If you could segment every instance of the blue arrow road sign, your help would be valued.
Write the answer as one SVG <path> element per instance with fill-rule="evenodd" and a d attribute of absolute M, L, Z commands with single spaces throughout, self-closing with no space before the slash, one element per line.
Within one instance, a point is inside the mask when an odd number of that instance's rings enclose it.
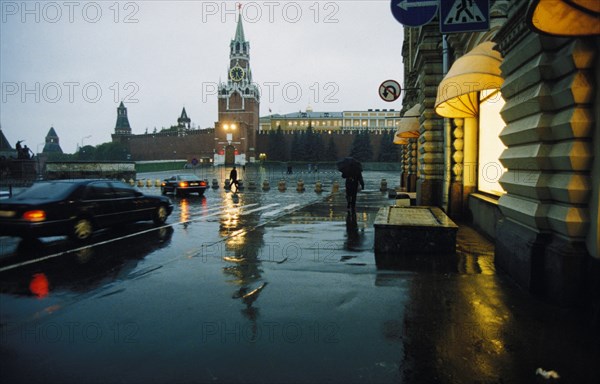
<path fill-rule="evenodd" d="M 489 0 L 440 0 L 440 32 L 443 34 L 449 33 L 468 32 L 489 30 Z"/>
<path fill-rule="evenodd" d="M 418 27 L 428 23 L 436 16 L 438 9 L 438 0 L 425 1 L 403 0 L 391 0 L 391 10 L 394 17 L 405 26 L 410 27 Z"/>

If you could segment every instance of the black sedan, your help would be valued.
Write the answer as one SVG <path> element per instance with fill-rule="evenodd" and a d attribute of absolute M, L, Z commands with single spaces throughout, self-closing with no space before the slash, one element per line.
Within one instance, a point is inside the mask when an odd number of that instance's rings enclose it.
<path fill-rule="evenodd" d="M 76 240 L 86 240 L 91 237 L 94 230 L 131 222 L 152 220 L 158 225 L 162 225 L 173 210 L 172 202 L 167 197 L 146 195 L 119 181 L 101 180 L 60 180 L 37 183 L 12 198 L 0 200 L 0 235 L 20 236 L 24 238 L 67 235 Z"/>
<path fill-rule="evenodd" d="M 183 174 L 179 175 L 175 175 L 163 181 L 161 185 L 161 191 L 163 195 L 171 191 L 175 195 L 187 195 L 191 193 L 198 193 L 201 197 L 207 188 L 208 183 L 197 176 L 193 174 Z"/>

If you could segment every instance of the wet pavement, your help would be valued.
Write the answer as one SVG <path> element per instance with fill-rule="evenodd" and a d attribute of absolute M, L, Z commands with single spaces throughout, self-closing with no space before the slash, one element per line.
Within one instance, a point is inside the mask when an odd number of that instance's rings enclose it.
<path fill-rule="evenodd" d="M 182 383 L 215 382 L 261 383 L 304 382 L 365 383 L 514 383 L 553 382 L 535 374 L 538 368 L 557 371 L 564 383 L 598 383 L 599 342 L 579 311 L 551 306 L 525 293 L 493 266 L 493 245 L 467 226 L 460 225 L 456 256 L 415 256 L 387 269 L 377 267 L 373 249 L 373 222 L 379 208 L 392 202 L 378 190 L 381 177 L 392 187 L 397 177 L 393 172 L 364 172 L 368 188 L 359 194 L 356 222 L 347 216 L 343 191 L 331 195 L 331 180 L 343 181 L 335 173 L 303 174 L 307 191 L 296 193 L 295 176 L 252 169 L 244 180 L 270 178 L 271 191 L 245 191 L 235 196 L 220 189 L 206 191 L 205 197 L 173 198 L 176 208 L 164 227 L 157 229 L 147 222 L 97 234 L 90 247 L 79 247 L 61 238 L 45 239 L 37 244 L 23 244 L 12 238 L 0 238 L 0 378 L 2 382 L 121 383 Z M 287 192 L 278 192 L 276 182 L 280 177 L 288 177 Z M 313 189 L 316 178 L 324 181 L 324 193 L 316 194 Z M 200 176 L 223 180 L 227 170 Z M 165 174 L 150 174 L 148 178 L 161 177 Z"/>

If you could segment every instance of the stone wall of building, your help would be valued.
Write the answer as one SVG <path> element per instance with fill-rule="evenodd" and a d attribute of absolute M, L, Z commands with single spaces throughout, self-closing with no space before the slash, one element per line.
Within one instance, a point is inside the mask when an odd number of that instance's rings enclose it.
<path fill-rule="evenodd" d="M 480 150 L 477 135 L 479 112 L 472 117 L 459 118 L 452 116 L 451 125 L 443 125 L 443 120 L 433 113 L 432 104 L 441 79 L 442 37 L 436 32 L 437 24 L 405 30 L 403 53 L 405 61 L 405 87 L 417 90 L 404 100 L 404 110 L 419 102 L 422 106 L 417 151 L 404 144 L 402 149 L 404 170 L 417 161 L 418 177 L 416 192 L 418 204 L 436 205 L 448 201 L 444 207 L 454 217 L 462 212 L 464 220 L 470 220 L 495 240 L 495 263 L 523 287 L 559 303 L 569 305 L 583 301 L 600 303 L 600 222 L 599 218 L 600 194 L 600 91 L 600 39 L 597 34 L 568 37 L 535 32 L 530 25 L 533 21 L 527 11 L 534 2 L 527 0 L 501 1 L 492 1 L 490 30 L 486 31 L 448 35 L 449 68 L 481 43 L 491 41 L 495 44 L 492 49 L 501 53 L 502 61 L 499 68 L 502 83 L 500 90 L 505 103 L 500 112 L 504 125 L 498 137 L 506 147 L 498 159 L 506 170 L 499 181 L 505 193 L 500 196 L 488 194 L 479 189 L 476 175 L 467 183 L 466 169 L 474 171 L 479 160 L 475 155 Z M 448 145 L 450 136 L 446 128 L 453 128 L 452 147 Z M 452 178 L 443 177 L 442 169 L 452 171 Z M 449 191 L 445 183 L 450 179 Z M 467 127 L 471 133 L 467 139 Z"/>
<path fill-rule="evenodd" d="M 598 46 L 593 38 L 562 38 L 533 33 L 528 29 L 525 12 L 528 1 L 512 2 L 511 17 L 495 39 L 505 59 L 501 66 L 504 83 L 501 90 L 506 102 L 501 114 L 507 125 L 499 135 L 507 147 L 500 160 L 508 170 L 500 180 L 507 193 L 499 199 L 499 205 L 504 217 L 497 229 L 496 242 L 496 262 L 524 286 L 565 304 L 576 302 L 583 293 L 589 254 L 585 242 L 590 235 L 590 220 L 598 220 L 598 210 L 590 203 L 593 187 L 593 140 L 597 125 L 594 121 L 595 90 L 599 86 L 594 71 L 598 54 Z"/>

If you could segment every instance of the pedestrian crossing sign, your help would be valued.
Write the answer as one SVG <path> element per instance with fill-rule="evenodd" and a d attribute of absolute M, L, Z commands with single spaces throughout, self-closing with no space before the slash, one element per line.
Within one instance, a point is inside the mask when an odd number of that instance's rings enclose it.
<path fill-rule="evenodd" d="M 489 0 L 440 0 L 439 18 L 440 22 L 440 32 L 443 34 L 450 33 L 469 32 L 489 30 Z"/>

